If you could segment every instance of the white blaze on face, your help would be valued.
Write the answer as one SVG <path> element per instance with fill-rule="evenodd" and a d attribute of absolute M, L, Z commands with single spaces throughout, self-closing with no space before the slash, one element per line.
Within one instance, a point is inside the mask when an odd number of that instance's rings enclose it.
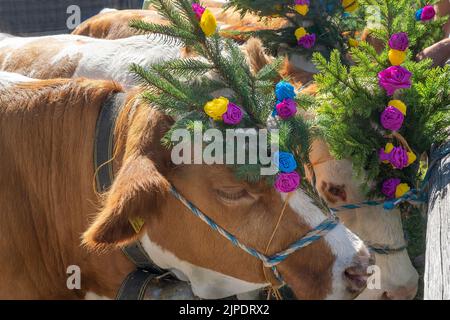
<path fill-rule="evenodd" d="M 324 236 L 324 238 L 330 248 L 336 259 L 333 266 L 332 273 L 333 277 L 332 292 L 326 299 L 338 299 L 349 298 L 343 276 L 345 269 L 351 266 L 358 253 L 364 246 L 363 242 L 353 233 L 341 224 L 339 224 Z M 301 190 L 297 190 L 289 197 L 289 206 L 313 229 L 327 218 L 313 203 L 311 199 Z M 284 202 L 287 196 L 286 194 L 280 194 Z"/>
<path fill-rule="evenodd" d="M 177 257 L 172 253 L 164 249 L 157 244 L 151 241 L 148 235 L 144 235 L 140 240 L 145 250 L 155 264 L 164 269 L 170 270 L 181 280 L 190 282 L 194 294 L 199 297 L 205 299 L 218 299 L 227 297 L 238 294 L 247 293 L 267 286 L 267 283 L 253 283 L 242 280 L 211 270 L 197 266 L 182 260 Z"/>
<path fill-rule="evenodd" d="M 99 295 L 94 292 L 90 291 L 88 291 L 85 296 L 84 299 L 87 300 L 112 300 L 111 298 L 104 296 Z"/>
<path fill-rule="evenodd" d="M 400 210 L 396 209 L 389 211 L 384 210 L 382 206 L 378 206 L 342 211 L 339 216 L 343 224 L 361 237 L 368 245 L 385 246 L 392 248 L 399 248 L 405 246 L 404 234 Z M 418 274 L 411 262 L 406 250 L 385 255 L 375 254 L 376 265 L 381 269 L 381 287 L 377 289 L 365 289 L 359 298 L 364 299 L 380 299 L 385 292 L 389 293 L 403 291 L 407 292 L 407 296 L 413 295 L 418 285 Z M 344 185 L 347 198 L 347 202 L 338 201 L 335 206 L 351 203 L 358 203 L 366 199 L 360 188 L 363 182 L 364 177 L 356 178 L 353 173 L 352 164 L 349 160 L 329 160 L 316 165 L 314 169 L 319 192 L 324 192 L 320 188 L 323 182 L 338 185 Z M 320 148 L 326 148 L 316 142 L 316 160 L 320 158 Z M 326 151 L 321 153 L 327 155 Z"/>
<path fill-rule="evenodd" d="M 16 73 L 2 72 L 0 70 L 0 88 L 5 88 L 19 83 L 35 81 L 35 80 Z"/>

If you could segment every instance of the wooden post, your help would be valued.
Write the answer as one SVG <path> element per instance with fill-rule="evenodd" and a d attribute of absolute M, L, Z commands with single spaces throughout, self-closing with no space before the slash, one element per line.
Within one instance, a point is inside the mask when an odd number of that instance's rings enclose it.
<path fill-rule="evenodd" d="M 424 277 L 424 300 L 450 300 L 450 155 L 448 154 L 438 161 L 432 170 L 429 187 L 429 193 L 428 216 L 426 240 L 425 272 Z M 433 151 L 431 157 L 432 161 L 437 158 L 439 153 L 450 147 L 450 141 L 441 147 Z"/>

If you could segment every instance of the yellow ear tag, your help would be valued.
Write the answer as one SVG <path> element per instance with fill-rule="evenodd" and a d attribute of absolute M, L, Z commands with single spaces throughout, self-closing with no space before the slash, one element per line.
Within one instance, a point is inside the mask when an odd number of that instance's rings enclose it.
<path fill-rule="evenodd" d="M 138 218 L 129 219 L 129 221 L 132 227 L 136 233 L 139 233 L 141 230 L 145 222 L 144 219 L 138 217 Z"/>

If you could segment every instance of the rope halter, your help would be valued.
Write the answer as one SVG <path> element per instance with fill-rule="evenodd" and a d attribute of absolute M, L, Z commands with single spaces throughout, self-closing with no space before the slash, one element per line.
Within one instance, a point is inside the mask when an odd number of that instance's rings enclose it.
<path fill-rule="evenodd" d="M 301 238 L 294 242 L 285 249 L 271 256 L 261 253 L 257 250 L 242 243 L 233 235 L 218 225 L 210 218 L 203 213 L 198 208 L 185 198 L 172 186 L 171 189 L 173 196 L 183 203 L 190 211 L 204 222 L 211 228 L 216 231 L 231 242 L 235 246 L 239 248 L 262 261 L 263 265 L 268 268 L 271 268 L 274 274 L 281 284 L 285 284 L 280 274 L 276 268 L 277 265 L 284 261 L 287 257 L 300 249 L 305 247 L 320 239 L 330 231 L 336 227 L 339 222 L 337 220 L 329 218 L 325 220 Z"/>

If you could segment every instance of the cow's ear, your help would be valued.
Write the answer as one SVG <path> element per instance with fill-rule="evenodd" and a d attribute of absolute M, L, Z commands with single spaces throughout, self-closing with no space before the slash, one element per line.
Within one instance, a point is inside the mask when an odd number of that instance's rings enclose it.
<path fill-rule="evenodd" d="M 112 246 L 121 246 L 133 241 L 139 236 L 133 228 L 130 222 L 138 218 L 145 219 L 155 212 L 170 188 L 170 184 L 166 179 L 157 169 L 152 160 L 145 156 L 141 155 L 127 160 L 118 173 L 110 190 L 106 195 L 103 206 L 91 225 L 83 235 L 83 242 L 89 249 L 100 249 Z"/>
<path fill-rule="evenodd" d="M 266 55 L 264 46 L 261 40 L 257 38 L 251 38 L 245 43 L 245 48 L 247 59 L 253 73 L 256 74 L 267 65 L 271 63 L 273 59 Z"/>

